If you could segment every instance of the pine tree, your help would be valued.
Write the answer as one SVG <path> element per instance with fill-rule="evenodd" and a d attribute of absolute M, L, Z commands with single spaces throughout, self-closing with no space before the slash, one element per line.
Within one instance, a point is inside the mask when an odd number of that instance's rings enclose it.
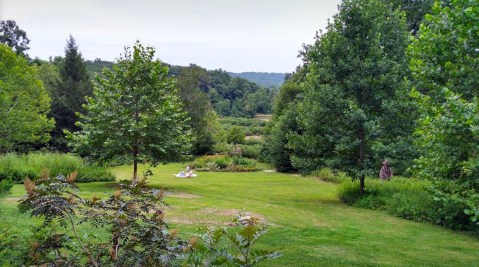
<path fill-rule="evenodd" d="M 55 128 L 52 132 L 52 139 L 50 143 L 53 149 L 65 152 L 68 151 L 67 143 L 65 138 L 64 129 L 73 132 L 80 130 L 75 124 L 78 119 L 76 112 L 85 113 L 81 105 L 86 104 L 85 97 L 92 95 L 93 87 L 89 76 L 87 72 L 85 63 L 74 39 L 71 35 L 65 48 L 65 57 L 60 64 L 59 68 L 60 76 L 60 81 L 52 94 L 52 104 L 51 115 L 55 120 L 56 123 Z"/>

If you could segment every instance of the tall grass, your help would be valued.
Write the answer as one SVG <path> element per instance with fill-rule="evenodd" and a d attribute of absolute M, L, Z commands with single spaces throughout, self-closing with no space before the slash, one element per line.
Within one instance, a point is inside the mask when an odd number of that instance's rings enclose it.
<path fill-rule="evenodd" d="M 384 181 L 372 178 L 366 179 L 365 184 L 365 192 L 362 196 L 359 192 L 359 181 L 345 181 L 341 183 L 338 189 L 338 195 L 341 200 L 346 203 L 354 206 L 387 211 L 389 213 L 399 217 L 419 222 L 426 222 L 457 230 L 467 230 L 475 232 L 479 231 L 479 225 L 473 223 L 465 212 L 466 206 L 459 201 L 440 201 L 431 190 L 432 186 L 432 182 L 425 180 L 421 180 L 410 178 L 395 177 L 392 181 Z"/>
<path fill-rule="evenodd" d="M 68 154 L 50 153 L 33 153 L 21 155 L 14 153 L 8 153 L 0 157 L 0 180 L 11 179 L 16 182 L 22 182 L 25 177 L 36 179 L 40 177 L 43 170 L 48 170 L 50 175 L 50 176 L 67 175 L 75 171 L 79 172 L 77 179 L 78 182 L 97 181 L 110 181 L 114 180 L 114 176 L 103 167 L 93 166 L 87 166 L 80 157 Z"/>

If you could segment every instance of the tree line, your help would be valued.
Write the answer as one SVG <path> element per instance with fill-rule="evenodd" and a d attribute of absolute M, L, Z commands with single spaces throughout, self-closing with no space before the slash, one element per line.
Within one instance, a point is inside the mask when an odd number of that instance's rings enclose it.
<path fill-rule="evenodd" d="M 112 62 L 104 61 L 99 58 L 92 60 L 84 60 L 74 38 L 70 36 L 65 47 L 65 55 L 43 60 L 36 58 L 32 60 L 26 53 L 29 41 L 25 32 L 16 25 L 15 21 L 1 21 L 0 42 L 6 45 L 2 49 L 2 56 L 10 55 L 20 62 L 23 68 L 32 72 L 31 82 L 37 83 L 38 94 L 42 95 L 44 101 L 39 103 L 41 111 L 30 110 L 30 116 L 40 115 L 39 125 L 35 131 L 33 122 L 38 121 L 23 115 L 14 116 L 14 113 L 8 111 L 20 101 L 17 95 L 21 90 L 20 80 L 12 81 L 12 88 L 2 96 L 4 113 L 10 119 L 4 121 L 2 130 L 7 131 L 2 136 L 10 135 L 3 139 L 5 144 L 0 147 L 1 152 L 14 151 L 25 151 L 44 148 L 57 151 L 66 152 L 71 151 L 64 131 L 75 133 L 81 129 L 77 124 L 80 114 L 86 114 L 85 106 L 87 97 L 92 97 L 95 83 L 95 76 L 105 77 L 102 71 L 105 68 L 112 70 L 118 62 Z M 211 153 L 214 145 L 218 140 L 218 116 L 251 117 L 257 113 L 271 113 L 273 99 L 277 91 L 274 87 L 267 88 L 261 87 L 254 83 L 242 78 L 232 77 L 224 70 L 207 70 L 195 64 L 186 67 L 176 66 L 161 62 L 162 66 L 168 68 L 167 77 L 173 77 L 182 103 L 182 108 L 188 115 L 188 122 L 193 132 L 195 140 L 190 152 L 197 155 Z M 22 99 L 23 106 L 31 105 L 36 95 L 30 93 L 31 100 Z M 13 131 L 14 120 L 23 129 L 29 128 L 31 131 L 17 129 Z M 4 72 L 13 72 L 12 66 L 4 66 Z M 21 116 L 30 123 L 21 125 Z M 19 75 L 29 71 L 19 71 Z"/>

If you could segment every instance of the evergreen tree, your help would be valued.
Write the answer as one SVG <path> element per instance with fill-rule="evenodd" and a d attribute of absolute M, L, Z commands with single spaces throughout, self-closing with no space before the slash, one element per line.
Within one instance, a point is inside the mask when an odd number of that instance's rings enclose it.
<path fill-rule="evenodd" d="M 78 131 L 79 127 L 74 124 L 78 121 L 77 113 L 85 113 L 82 105 L 86 104 L 86 97 L 92 95 L 93 89 L 92 83 L 87 71 L 85 63 L 74 39 L 71 35 L 65 48 L 65 58 L 61 61 L 59 66 L 60 80 L 58 84 L 52 93 L 52 102 L 51 115 L 55 120 L 56 124 L 52 134 L 52 139 L 50 144 L 53 149 L 65 152 L 68 151 L 67 142 L 65 138 L 64 129 L 73 132 Z"/>

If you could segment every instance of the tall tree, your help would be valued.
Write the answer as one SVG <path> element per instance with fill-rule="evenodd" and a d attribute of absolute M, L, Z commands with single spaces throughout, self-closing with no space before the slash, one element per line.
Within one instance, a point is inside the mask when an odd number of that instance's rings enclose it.
<path fill-rule="evenodd" d="M 64 129 L 73 132 L 78 131 L 79 127 L 74 124 L 78 121 L 77 112 L 81 113 L 85 112 L 82 105 L 86 104 L 86 97 L 91 96 L 93 91 L 91 79 L 86 69 L 86 65 L 79 50 L 74 38 L 71 35 L 65 48 L 65 58 L 61 61 L 59 66 L 60 80 L 52 94 L 52 105 L 51 116 L 55 119 L 56 123 L 55 128 L 52 132 L 52 139 L 50 143 L 53 148 L 60 151 L 68 151 L 67 142 L 65 138 Z"/>
<path fill-rule="evenodd" d="M 30 41 L 27 36 L 25 31 L 19 28 L 14 20 L 2 20 L 0 23 L 0 43 L 3 43 L 11 47 L 17 54 L 22 55 L 29 58 L 25 51 L 29 49 L 28 45 Z"/>
<path fill-rule="evenodd" d="M 398 156 L 410 151 L 409 142 L 413 127 L 412 118 L 407 116 L 412 113 L 409 106 L 407 85 L 404 79 L 407 69 L 405 54 L 409 36 L 402 13 L 392 9 L 390 5 L 378 0 L 346 0 L 340 5 L 339 12 L 328 26 L 327 33 L 317 36 L 315 44 L 307 46 L 303 54 L 308 71 L 304 85 L 304 98 L 299 105 L 298 118 L 299 129 L 297 134 L 291 136 L 290 145 L 295 152 L 292 158 L 293 165 L 302 171 L 307 171 L 327 167 L 344 171 L 359 179 L 361 194 L 364 189 L 364 180 L 367 175 L 377 175 L 382 157 L 387 157 L 394 163 L 399 160 Z"/>
<path fill-rule="evenodd" d="M 178 81 L 177 84 L 180 97 L 184 105 L 184 108 L 190 118 L 190 124 L 195 140 L 192 147 L 192 153 L 196 155 L 201 155 L 211 153 L 213 152 L 213 146 L 215 142 L 214 135 L 219 129 L 215 129 L 216 121 L 216 115 L 211 107 L 210 100 L 207 93 L 209 89 L 210 79 L 206 70 L 196 65 L 190 65 L 189 67 L 181 69 L 177 77 Z"/>
<path fill-rule="evenodd" d="M 188 127 L 187 114 L 182 109 L 173 78 L 168 77 L 168 69 L 158 60 L 153 60 L 155 49 L 151 47 L 144 47 L 137 41 L 133 48 L 125 48 L 125 53 L 117 61 L 112 70 L 103 69 L 103 77 L 97 77 L 94 92 L 94 97 L 88 97 L 86 108 L 88 112 L 81 116 L 80 131 L 71 136 L 75 150 L 81 154 L 88 155 L 101 163 L 117 159 L 127 159 L 133 161 L 133 183 L 136 184 L 138 177 L 138 163 L 149 162 L 154 165 L 160 162 L 166 162 L 178 160 L 188 154 L 192 138 Z"/>
<path fill-rule="evenodd" d="M 479 92 L 479 0 L 453 0 L 446 6 L 437 2 L 434 6 L 432 14 L 427 16 L 421 28 L 418 38 L 413 41 L 409 49 L 411 60 L 410 66 L 415 80 L 415 93 L 423 111 L 416 134 L 418 143 L 422 150 L 422 156 L 416 161 L 414 173 L 423 177 L 450 179 L 465 179 L 478 180 L 479 161 L 477 144 L 479 137 L 477 130 L 479 126 L 477 112 Z"/>
<path fill-rule="evenodd" d="M 299 67 L 296 72 L 289 76 L 280 88 L 279 92 L 274 102 L 273 113 L 273 119 L 268 125 L 265 135 L 264 154 L 279 172 L 294 172 L 298 170 L 292 166 L 291 159 L 292 150 L 288 146 L 288 135 L 289 135 L 298 131 L 297 119 L 298 115 L 297 105 L 300 97 L 303 92 L 300 84 L 304 78 L 303 76 L 304 68 Z"/>
<path fill-rule="evenodd" d="M 48 141 L 49 137 L 49 132 L 53 126 L 54 121 L 46 117 L 50 107 L 50 100 L 44 88 L 42 83 L 38 78 L 37 72 L 35 68 L 30 66 L 24 57 L 16 55 L 12 49 L 4 44 L 0 44 L 0 144 L 0 153 L 4 153 L 10 151 L 18 144 L 31 143 L 42 143 Z"/>

